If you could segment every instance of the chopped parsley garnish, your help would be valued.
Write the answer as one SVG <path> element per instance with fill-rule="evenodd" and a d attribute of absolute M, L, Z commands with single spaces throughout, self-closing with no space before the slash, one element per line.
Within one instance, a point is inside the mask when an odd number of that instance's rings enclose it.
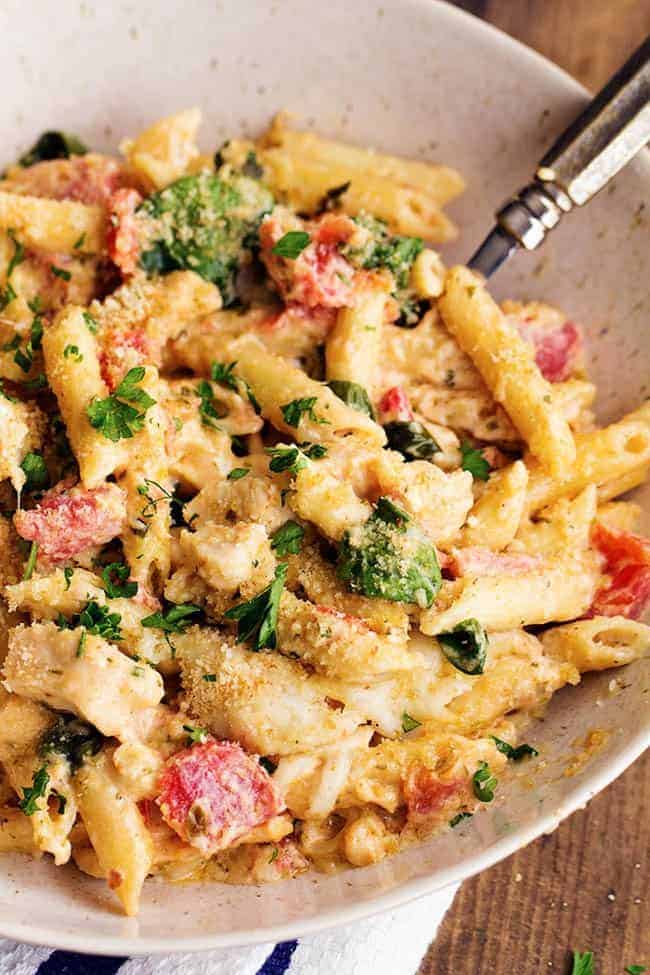
<path fill-rule="evenodd" d="M 247 476 L 250 472 L 250 468 L 234 468 L 228 473 L 227 478 L 228 480 L 232 480 L 234 481 L 239 480 Z"/>
<path fill-rule="evenodd" d="M 274 649 L 277 641 L 276 631 L 279 607 L 288 567 L 286 563 L 280 563 L 276 568 L 273 582 L 252 599 L 228 610 L 224 615 L 226 619 L 237 621 L 237 642 L 253 641 L 253 649 L 257 651 L 267 648 Z"/>
<path fill-rule="evenodd" d="M 35 392 L 44 389 L 48 386 L 47 380 L 45 374 L 41 372 L 38 374 L 31 380 L 22 382 L 23 388 L 27 391 L 33 391 Z"/>
<path fill-rule="evenodd" d="M 85 310 L 82 314 L 83 319 L 87 327 L 91 334 L 96 335 L 98 330 L 98 325 L 96 321 L 90 313 Z"/>
<path fill-rule="evenodd" d="M 331 421 L 318 417 L 315 413 L 314 408 L 318 399 L 317 396 L 304 398 L 296 399 L 280 407 L 285 421 L 288 425 L 297 428 L 299 425 L 304 413 L 310 421 L 319 424 L 327 424 Z"/>
<path fill-rule="evenodd" d="M 483 761 L 479 761 L 479 766 L 472 778 L 472 785 L 474 794 L 481 802 L 488 803 L 494 799 L 494 791 L 498 783 L 496 778 L 489 769 L 487 762 Z"/>
<path fill-rule="evenodd" d="M 300 551 L 305 532 L 301 525 L 291 520 L 286 522 L 279 528 L 275 531 L 271 537 L 271 547 L 280 558 L 290 554 L 298 554 Z"/>
<path fill-rule="evenodd" d="M 122 639 L 120 626 L 121 620 L 121 615 L 117 613 L 111 613 L 107 606 L 98 603 L 93 600 L 88 602 L 86 606 L 79 615 L 79 624 L 88 632 L 101 637 L 107 640 L 118 641 Z"/>
<path fill-rule="evenodd" d="M 190 744 L 198 743 L 201 744 L 205 743 L 208 737 L 208 733 L 206 730 L 199 727 L 195 727 L 190 725 L 183 725 L 183 730 L 187 732 Z"/>
<path fill-rule="evenodd" d="M 528 744 L 524 743 L 516 747 L 497 737 L 492 734 L 492 738 L 498 751 L 505 755 L 509 760 L 517 762 L 526 757 L 534 757 L 539 754 L 537 750 Z"/>
<path fill-rule="evenodd" d="M 463 441 L 460 448 L 462 457 L 461 466 L 463 470 L 470 472 L 475 480 L 487 481 L 492 469 L 490 465 L 483 455 L 483 448 L 474 448 L 468 441 Z"/>
<path fill-rule="evenodd" d="M 626 966 L 624 970 L 627 975 L 643 975 L 643 973 L 647 972 L 647 968 L 645 966 L 633 964 L 633 965 Z"/>
<path fill-rule="evenodd" d="M 102 577 L 104 584 L 106 594 L 109 599 L 118 598 L 131 598 L 137 594 L 138 588 L 138 583 L 134 581 L 128 581 L 130 573 L 129 566 L 123 563 L 114 562 L 105 566 L 102 571 Z"/>
<path fill-rule="evenodd" d="M 203 681 L 211 683 L 213 683 L 217 681 L 217 676 L 216 674 L 208 673 L 209 674 L 204 674 L 202 677 Z"/>
<path fill-rule="evenodd" d="M 0 311 L 4 310 L 10 303 L 16 299 L 17 293 L 9 281 L 7 281 L 4 291 L 0 292 Z"/>
<path fill-rule="evenodd" d="M 78 239 L 73 243 L 73 249 L 77 250 L 81 248 L 85 242 L 86 236 L 86 232 L 82 232 Z"/>
<path fill-rule="evenodd" d="M 279 849 L 277 845 L 275 845 L 269 857 L 268 862 L 270 864 L 274 862 L 277 858 L 279 854 Z"/>
<path fill-rule="evenodd" d="M 448 661 L 457 669 L 464 673 L 471 675 L 483 674 L 487 654 L 488 642 L 487 633 L 478 621 L 470 618 L 459 623 L 450 631 L 437 634 L 437 638 L 444 654 Z"/>
<path fill-rule="evenodd" d="M 143 427 L 146 410 L 157 402 L 138 386 L 146 374 L 144 367 L 139 366 L 130 369 L 112 394 L 104 399 L 95 399 L 85 408 L 91 425 L 98 430 L 108 439 L 114 442 L 124 438 L 130 438 Z"/>
<path fill-rule="evenodd" d="M 74 572 L 73 568 L 68 566 L 63 569 L 64 578 L 65 582 L 65 591 L 68 591 L 70 588 L 71 582 Z"/>
<path fill-rule="evenodd" d="M 378 499 L 376 509 L 365 524 L 346 531 L 340 544 L 337 569 L 339 577 L 347 581 L 351 590 L 372 597 L 379 597 L 398 602 L 412 602 L 422 607 L 430 607 L 441 585 L 441 575 L 434 546 L 411 521 L 408 515 L 386 497 Z"/>
<path fill-rule="evenodd" d="M 7 280 L 10 278 L 15 268 L 25 260 L 25 250 L 23 245 L 17 239 L 13 230 L 9 229 L 7 233 L 13 243 L 14 251 L 7 268 L 6 276 Z"/>
<path fill-rule="evenodd" d="M 142 619 L 140 624 L 146 628 L 158 629 L 166 633 L 183 633 L 193 620 L 189 618 L 201 612 L 201 608 L 194 604 L 172 604 L 165 610 L 156 612 Z"/>
<path fill-rule="evenodd" d="M 212 380 L 222 384 L 238 393 L 238 378 L 234 373 L 234 369 L 237 364 L 235 360 L 228 364 L 214 361 L 211 365 L 211 376 Z"/>
<path fill-rule="evenodd" d="M 50 479 L 48 470 L 42 455 L 37 452 L 28 452 L 23 459 L 20 466 L 24 473 L 26 478 L 24 488 L 27 492 L 45 490 L 49 485 Z"/>
<path fill-rule="evenodd" d="M 411 716 L 405 711 L 402 713 L 401 722 L 402 730 L 404 733 L 408 733 L 420 727 L 422 723 Z"/>
<path fill-rule="evenodd" d="M 70 281 L 72 276 L 70 271 L 58 267 L 54 265 L 50 265 L 50 269 L 53 274 L 57 277 L 67 282 Z"/>
<path fill-rule="evenodd" d="M 22 155 L 19 160 L 19 164 L 23 167 L 28 167 L 36 163 L 48 160 L 69 158 L 74 155 L 83 155 L 88 152 L 87 148 L 75 135 L 55 130 L 51 130 L 43 133 L 29 151 Z"/>
<path fill-rule="evenodd" d="M 137 212 L 142 217 L 151 219 L 153 235 L 148 235 L 148 249 L 141 254 L 140 262 L 148 274 L 165 273 L 179 269 L 189 269 L 217 285 L 226 307 L 233 304 L 237 298 L 235 279 L 244 255 L 253 239 L 263 215 L 272 209 L 273 199 L 269 191 L 256 180 L 240 174 L 233 174 L 223 179 L 212 173 L 204 172 L 196 175 L 184 176 L 160 191 L 153 194 L 142 203 Z"/>
<path fill-rule="evenodd" d="M 374 419 L 374 412 L 367 391 L 360 385 L 356 383 L 342 380 L 330 380 L 328 385 L 332 392 L 350 407 Z"/>
<path fill-rule="evenodd" d="M 158 482 L 152 479 L 145 478 L 143 484 L 137 486 L 137 493 L 144 497 L 147 502 L 140 512 L 139 520 L 143 522 L 144 532 L 148 529 L 147 522 L 153 517 L 156 512 L 158 504 L 169 500 L 171 508 L 171 503 L 174 499 L 174 495 Z M 152 497 L 151 490 L 152 486 L 161 492 L 160 497 Z"/>
<path fill-rule="evenodd" d="M 420 422 L 412 420 L 410 421 L 391 421 L 384 426 L 389 448 L 393 449 L 401 453 L 407 461 L 428 459 L 441 449 L 437 442 Z"/>
<path fill-rule="evenodd" d="M 295 474 L 307 467 L 309 460 L 319 459 L 326 455 L 328 449 L 322 444 L 303 444 L 299 446 L 269 448 L 265 448 L 272 458 L 269 465 L 270 472 L 279 473 L 286 471 Z"/>
<path fill-rule="evenodd" d="M 37 541 L 33 541 L 31 545 L 27 562 L 23 576 L 23 581 L 29 581 L 32 577 L 36 563 L 39 545 Z"/>
<path fill-rule="evenodd" d="M 102 747 L 103 737 L 93 726 L 73 717 L 66 717 L 59 715 L 54 726 L 42 737 L 39 749 L 39 754 L 44 757 L 54 753 L 62 754 L 68 761 L 73 771 L 77 770 L 83 763 L 86 757 L 96 754 Z"/>
<path fill-rule="evenodd" d="M 222 419 L 228 415 L 228 410 L 223 411 L 218 409 L 213 389 L 209 381 L 205 380 L 201 380 L 196 388 L 195 392 L 200 399 L 199 412 L 202 424 L 213 429 L 221 429 L 216 421 Z"/>
<path fill-rule="evenodd" d="M 30 816 L 38 811 L 38 800 L 46 796 L 50 778 L 46 766 L 43 766 L 34 773 L 31 787 L 25 787 L 23 790 L 23 795 L 18 804 L 20 809 L 26 816 Z"/>
<path fill-rule="evenodd" d="M 286 232 L 276 243 L 272 249 L 272 253 L 280 257 L 295 260 L 310 243 L 311 239 L 309 234 L 304 231 L 295 230 Z"/>
<path fill-rule="evenodd" d="M 68 344 L 64 349 L 64 359 L 73 358 L 74 361 L 78 363 L 83 361 L 83 356 L 80 352 L 78 346 L 73 344 Z"/>
<path fill-rule="evenodd" d="M 571 975 L 594 975 L 594 958 L 593 953 L 589 951 L 583 953 L 573 950 L 573 961 Z"/>
<path fill-rule="evenodd" d="M 80 658 L 84 655 L 85 651 L 85 647 L 87 640 L 87 631 L 84 629 L 82 629 L 77 648 L 76 653 L 76 657 Z"/>
<path fill-rule="evenodd" d="M 452 828 L 456 827 L 459 823 L 467 819 L 472 818 L 473 814 L 467 811 L 461 811 L 452 818 L 449 822 L 449 826 Z"/>

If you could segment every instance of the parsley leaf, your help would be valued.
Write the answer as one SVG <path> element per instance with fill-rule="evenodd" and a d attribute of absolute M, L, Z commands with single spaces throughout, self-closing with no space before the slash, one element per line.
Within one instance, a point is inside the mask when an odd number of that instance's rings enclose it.
<path fill-rule="evenodd" d="M 32 541 L 28 558 L 23 576 L 23 581 L 28 581 L 31 579 L 36 563 L 39 545 L 37 541 Z"/>
<path fill-rule="evenodd" d="M 594 975 L 594 964 L 593 953 L 589 951 L 583 953 L 573 950 L 573 962 L 571 975 Z"/>
<path fill-rule="evenodd" d="M 286 522 L 279 528 L 275 531 L 271 537 L 271 547 L 280 558 L 289 554 L 298 554 L 300 551 L 305 532 L 301 525 L 291 520 Z"/>
<path fill-rule="evenodd" d="M 50 130 L 43 133 L 29 151 L 19 158 L 19 164 L 25 168 L 42 161 L 48 160 L 68 158 L 74 155 L 83 155 L 88 152 L 87 148 L 75 135 L 55 130 Z"/>
<path fill-rule="evenodd" d="M 88 602 L 86 606 L 79 615 L 79 624 L 85 628 L 89 633 L 100 636 L 107 640 L 118 641 L 122 639 L 120 627 L 121 615 L 117 613 L 111 613 L 107 607 L 93 600 Z"/>
<path fill-rule="evenodd" d="M 234 369 L 237 364 L 236 360 L 228 364 L 214 361 L 211 365 L 211 376 L 212 380 L 222 384 L 238 393 L 238 377 L 235 376 Z"/>
<path fill-rule="evenodd" d="M 96 335 L 98 330 L 98 325 L 96 321 L 91 314 L 87 311 L 83 311 L 82 316 L 85 323 L 87 327 L 91 334 Z"/>
<path fill-rule="evenodd" d="M 201 607 L 190 603 L 185 604 L 172 604 L 165 610 L 156 612 L 142 619 L 140 624 L 146 628 L 158 629 L 166 633 L 183 633 L 187 627 L 192 621 L 190 617 L 201 612 Z"/>
<path fill-rule="evenodd" d="M 318 417 L 314 411 L 314 407 L 318 400 L 317 396 L 304 398 L 296 399 L 280 407 L 285 421 L 288 425 L 297 428 L 301 421 L 303 414 L 307 415 L 308 419 L 317 424 L 329 424 L 330 421 Z"/>
<path fill-rule="evenodd" d="M 642 975 L 648 970 L 645 966 L 633 964 L 633 965 L 626 966 L 624 970 L 627 975 Z"/>
<path fill-rule="evenodd" d="M 374 419 L 374 412 L 367 392 L 364 387 L 356 383 L 342 380 L 330 380 L 328 385 L 332 392 L 350 407 Z"/>
<path fill-rule="evenodd" d="M 70 588 L 72 578 L 74 573 L 74 569 L 68 566 L 63 569 L 64 578 L 65 582 L 65 591 L 68 591 Z"/>
<path fill-rule="evenodd" d="M 78 346 L 73 344 L 68 344 L 64 349 L 64 359 L 72 358 L 77 363 L 83 361 L 83 356 L 80 352 Z"/>
<path fill-rule="evenodd" d="M 432 458 L 433 454 L 440 451 L 440 446 L 422 424 L 414 420 L 409 421 L 391 421 L 384 426 L 389 448 L 400 452 L 407 461 Z"/>
<path fill-rule="evenodd" d="M 250 468 L 234 468 L 228 473 L 227 478 L 228 480 L 232 480 L 234 481 L 239 480 L 247 476 L 250 472 Z"/>
<path fill-rule="evenodd" d="M 295 260 L 310 243 L 311 239 L 307 232 L 294 230 L 286 232 L 276 243 L 272 249 L 272 253 L 280 257 Z"/>
<path fill-rule="evenodd" d="M 70 281 L 72 276 L 70 271 L 58 267 L 54 265 L 50 265 L 50 269 L 53 274 L 57 277 L 67 282 Z"/>
<path fill-rule="evenodd" d="M 136 595 L 138 590 L 138 583 L 134 581 L 127 581 L 130 574 L 129 566 L 123 563 L 114 562 L 105 566 L 102 572 L 102 577 L 104 584 L 106 594 L 109 599 L 118 598 L 130 598 Z"/>
<path fill-rule="evenodd" d="M 401 721 L 402 730 L 404 733 L 408 733 L 420 727 L 422 723 L 417 720 L 404 711 L 402 714 Z"/>
<path fill-rule="evenodd" d="M 259 651 L 265 648 L 274 649 L 277 641 L 276 628 L 280 601 L 287 574 L 288 567 L 286 563 L 280 563 L 275 570 L 274 581 L 261 592 L 250 600 L 232 608 L 224 614 L 226 619 L 238 621 L 237 634 L 238 642 L 253 640 L 253 649 Z"/>
<path fill-rule="evenodd" d="M 45 797 L 50 779 L 46 766 L 43 766 L 36 771 L 33 777 L 32 786 L 23 788 L 23 796 L 18 804 L 20 809 L 27 816 L 31 816 L 39 810 L 38 799 Z"/>
<path fill-rule="evenodd" d="M 526 757 L 536 757 L 539 753 L 535 748 L 525 743 L 515 747 L 493 735 L 491 735 L 498 751 L 506 755 L 508 759 L 517 762 Z"/>
<path fill-rule="evenodd" d="M 25 250 L 23 245 L 17 240 L 14 230 L 10 229 L 6 232 L 13 244 L 14 248 L 14 252 L 11 258 L 7 269 L 6 276 L 7 280 L 12 276 L 13 271 L 18 265 L 24 261 L 25 257 Z"/>
<path fill-rule="evenodd" d="M 200 399 L 199 412 L 202 424 L 213 429 L 220 429 L 219 425 L 215 421 L 222 419 L 228 415 L 228 411 L 220 411 L 217 407 L 213 389 L 210 383 L 206 380 L 201 380 L 196 388 L 196 393 Z"/>
<path fill-rule="evenodd" d="M 322 444 L 302 444 L 303 450 L 298 446 L 270 448 L 265 448 L 266 452 L 272 457 L 269 466 L 270 471 L 277 473 L 285 471 L 295 474 L 308 466 L 308 461 L 321 458 L 327 454 L 327 448 Z"/>
<path fill-rule="evenodd" d="M 190 744 L 198 743 L 201 744 L 205 743 L 208 737 L 208 733 L 206 730 L 199 727 L 195 727 L 190 725 L 183 725 L 183 730 L 188 733 L 189 741 Z"/>
<path fill-rule="evenodd" d="M 202 676 L 203 681 L 211 683 L 215 683 L 217 681 L 217 677 L 216 674 L 207 673 Z"/>
<path fill-rule="evenodd" d="M 437 634 L 437 638 L 447 659 L 455 668 L 466 674 L 475 675 L 483 673 L 487 654 L 488 640 L 487 634 L 479 622 L 475 619 L 470 618 L 462 621 L 453 627 L 451 631 Z"/>
<path fill-rule="evenodd" d="M 472 785 L 474 794 L 481 802 L 488 803 L 494 799 L 494 790 L 498 783 L 496 778 L 491 772 L 487 762 L 483 761 L 479 761 L 479 766 L 472 778 Z"/>
<path fill-rule="evenodd" d="M 462 469 L 470 472 L 475 480 L 487 481 L 492 469 L 490 465 L 483 455 L 483 448 L 473 448 L 468 441 L 463 441 L 460 448 L 462 457 L 461 466 Z"/>
<path fill-rule="evenodd" d="M 39 754 L 44 757 L 54 753 L 62 754 L 68 761 L 73 771 L 77 770 L 83 763 L 86 757 L 96 754 L 100 749 L 104 739 L 94 726 L 73 717 L 66 717 L 59 715 L 54 726 L 40 739 Z"/>
<path fill-rule="evenodd" d="M 49 473 L 42 455 L 37 452 L 28 452 L 23 459 L 20 466 L 24 473 L 26 478 L 24 490 L 29 491 L 34 491 L 43 490 L 48 487 L 50 482 Z"/>
<path fill-rule="evenodd" d="M 472 818 L 473 814 L 467 811 L 461 811 L 452 818 L 449 822 L 449 826 L 452 828 L 456 827 L 458 824 L 466 819 Z"/>
<path fill-rule="evenodd" d="M 145 374 L 145 367 L 134 367 L 128 371 L 113 393 L 107 398 L 93 400 L 86 409 L 87 415 L 92 426 L 100 431 L 108 439 L 114 442 L 124 438 L 130 438 L 143 427 L 146 410 L 157 402 L 138 386 Z M 136 404 L 139 409 L 129 404 Z"/>
<path fill-rule="evenodd" d="M 431 605 L 441 585 L 441 575 L 435 548 L 405 513 L 388 498 L 380 498 L 373 513 L 365 524 L 346 531 L 339 546 L 338 575 L 347 582 L 351 590 L 372 597 L 377 597 L 400 602 L 412 602 L 422 607 Z"/>

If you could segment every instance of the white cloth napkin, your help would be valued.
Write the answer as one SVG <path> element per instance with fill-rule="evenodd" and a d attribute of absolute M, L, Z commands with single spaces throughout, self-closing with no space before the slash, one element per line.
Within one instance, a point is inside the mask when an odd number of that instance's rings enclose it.
<path fill-rule="evenodd" d="M 147 956 L 129 959 L 91 956 L 23 945 L 0 938 L 0 975 L 137 975 L 415 975 L 428 946 L 435 936 L 439 924 L 453 900 L 458 886 L 451 886 L 394 911 L 381 914 L 370 919 L 294 941 L 244 948 L 162 956 Z"/>

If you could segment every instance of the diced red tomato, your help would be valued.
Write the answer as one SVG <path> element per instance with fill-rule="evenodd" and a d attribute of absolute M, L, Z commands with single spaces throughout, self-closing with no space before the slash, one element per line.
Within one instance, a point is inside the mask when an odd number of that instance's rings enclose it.
<path fill-rule="evenodd" d="M 449 800 L 456 797 L 466 787 L 467 783 L 459 778 L 446 782 L 437 777 L 431 770 L 422 765 L 414 764 L 409 768 L 404 785 L 404 791 L 408 809 L 408 815 L 411 820 L 420 820 L 425 819 L 441 811 Z"/>
<path fill-rule="evenodd" d="M 25 540 L 38 542 L 38 559 L 41 564 L 56 564 L 71 560 L 92 547 L 105 544 L 120 534 L 126 525 L 126 493 L 114 483 L 108 483 L 98 488 L 90 490 L 80 488 L 68 489 L 60 484 L 45 494 L 39 504 L 31 510 L 18 510 L 14 516 L 14 523 L 17 531 Z"/>
<path fill-rule="evenodd" d="M 515 316 L 511 318 L 524 339 L 533 346 L 535 353 L 535 361 L 545 378 L 551 382 L 565 381 L 574 373 L 582 357 L 583 345 L 581 329 L 573 322 L 566 320 L 562 321 L 558 312 L 547 306 L 534 304 L 529 306 L 524 306 L 523 315 Z"/>
<path fill-rule="evenodd" d="M 121 271 L 123 275 L 127 277 L 133 274 L 137 268 L 140 251 L 138 228 L 135 212 L 143 197 L 134 189 L 121 188 L 111 195 L 108 201 L 109 217 L 109 228 L 107 234 L 107 245 L 109 256 Z"/>
<path fill-rule="evenodd" d="M 396 386 L 386 391 L 383 395 L 379 404 L 380 422 L 383 424 L 396 421 L 408 422 L 413 419 L 413 413 L 406 393 L 401 386 Z"/>
<path fill-rule="evenodd" d="M 314 229 L 310 243 L 294 260 L 273 254 L 272 250 L 276 243 L 284 236 L 285 230 L 279 218 L 272 215 L 264 220 L 260 228 L 261 255 L 269 273 L 286 303 L 296 302 L 310 308 L 320 306 L 331 308 L 346 307 L 352 303 L 355 270 L 342 256 L 332 238 L 340 240 L 340 232 L 326 226 L 324 233 L 327 243 L 318 239 L 322 232 L 320 226 Z"/>
<path fill-rule="evenodd" d="M 528 572 L 540 567 L 542 560 L 539 556 L 535 556 L 524 553 L 496 553 L 489 549 L 476 546 L 454 550 L 447 565 L 454 577 L 470 576 L 516 575 Z"/>
<path fill-rule="evenodd" d="M 160 782 L 160 792 L 157 801 L 166 822 L 183 840 L 207 854 L 226 848 L 251 829 L 264 823 L 284 809 L 284 804 L 271 778 L 262 766 L 236 743 L 211 739 L 177 753 L 168 760 Z"/>
<path fill-rule="evenodd" d="M 150 354 L 150 343 L 143 327 L 134 327 L 129 329 L 121 328 L 110 329 L 101 336 L 101 349 L 99 355 L 100 369 L 102 377 L 112 392 L 130 368 L 143 364 L 152 358 Z"/>
<path fill-rule="evenodd" d="M 70 200 L 92 205 L 105 205 L 110 197 L 124 184 L 126 178 L 124 169 L 117 160 L 95 154 L 90 154 L 83 156 L 74 156 L 66 160 L 45 161 L 29 167 L 20 173 L 20 178 L 12 177 L 9 182 L 18 181 L 22 189 L 30 195 L 60 200 Z"/>
<path fill-rule="evenodd" d="M 592 541 L 604 559 L 604 570 L 608 576 L 608 580 L 598 591 L 589 612 L 589 616 L 600 615 L 610 616 L 619 615 L 634 619 L 641 618 L 650 602 L 650 540 L 635 534 L 610 529 L 601 524 L 597 524 L 592 534 Z"/>

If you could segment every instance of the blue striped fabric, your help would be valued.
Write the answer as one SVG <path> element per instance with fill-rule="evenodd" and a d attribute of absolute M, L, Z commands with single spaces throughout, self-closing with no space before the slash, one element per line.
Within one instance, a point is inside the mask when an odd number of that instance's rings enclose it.
<path fill-rule="evenodd" d="M 120 967 L 129 959 L 122 957 L 94 956 L 62 951 L 54 951 L 47 960 L 41 963 L 34 975 L 116 975 Z"/>
<path fill-rule="evenodd" d="M 278 943 L 257 973 L 257 975 L 283 975 L 287 972 L 291 963 L 291 959 L 299 943 L 295 940 L 290 941 Z"/>
<path fill-rule="evenodd" d="M 116 975 L 128 958 L 90 955 L 55 950 L 38 968 L 34 975 Z M 284 975 L 288 973 L 292 957 L 298 945 L 296 940 L 276 944 L 270 954 L 256 974 L 257 975 Z"/>

